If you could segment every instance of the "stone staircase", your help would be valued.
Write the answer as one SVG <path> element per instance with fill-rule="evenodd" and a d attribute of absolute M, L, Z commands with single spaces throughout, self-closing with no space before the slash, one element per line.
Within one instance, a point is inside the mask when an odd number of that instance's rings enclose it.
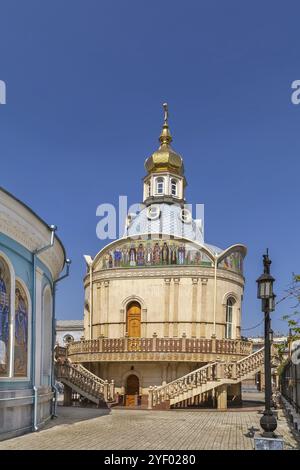
<path fill-rule="evenodd" d="M 200 396 L 204 393 L 214 389 L 219 390 L 223 389 L 228 384 L 233 384 L 238 383 L 251 377 L 262 368 L 264 361 L 264 347 L 251 354 L 236 362 L 217 362 L 209 363 L 202 367 L 163 386 L 149 388 L 148 409 L 159 408 L 164 404 L 167 409 L 171 406 L 192 400 L 196 397 Z"/>
<path fill-rule="evenodd" d="M 64 384 L 65 388 L 65 396 L 68 390 L 71 390 L 86 398 L 97 405 L 98 407 L 103 406 L 108 406 L 114 402 L 114 381 L 109 382 L 100 378 L 92 373 L 80 364 L 74 364 L 67 360 L 55 363 L 55 371 L 56 379 Z"/>

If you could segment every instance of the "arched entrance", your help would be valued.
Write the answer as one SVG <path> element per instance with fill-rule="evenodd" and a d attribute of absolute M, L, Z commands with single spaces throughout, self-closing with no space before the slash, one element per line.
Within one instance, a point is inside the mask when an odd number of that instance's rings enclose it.
<path fill-rule="evenodd" d="M 126 406 L 135 406 L 138 404 L 139 388 L 139 378 L 134 374 L 132 374 L 127 377 L 126 386 Z"/>
<path fill-rule="evenodd" d="M 127 332 L 129 337 L 141 337 L 141 305 L 137 302 L 135 301 L 128 304 L 127 309 L 126 322 L 126 326 Z"/>

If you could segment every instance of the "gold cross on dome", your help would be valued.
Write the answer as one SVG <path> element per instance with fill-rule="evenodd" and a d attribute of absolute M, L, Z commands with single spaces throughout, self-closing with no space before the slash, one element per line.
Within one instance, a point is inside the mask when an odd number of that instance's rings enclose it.
<path fill-rule="evenodd" d="M 168 109 L 168 105 L 167 103 L 163 103 L 164 115 L 164 123 L 167 123 L 169 115 Z"/>

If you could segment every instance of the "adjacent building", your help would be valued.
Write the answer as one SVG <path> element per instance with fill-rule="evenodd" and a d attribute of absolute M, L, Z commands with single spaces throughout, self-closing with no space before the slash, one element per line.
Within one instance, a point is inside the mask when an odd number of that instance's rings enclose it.
<path fill-rule="evenodd" d="M 60 240 L 55 235 L 55 227 L 48 225 L 26 205 L 4 189 L 0 187 L 0 439 L 11 437 L 39 428 L 51 415 L 51 406 L 53 395 L 53 352 L 54 340 L 54 306 L 55 284 L 65 264 L 65 250 Z"/>
<path fill-rule="evenodd" d="M 83 338 L 84 334 L 83 320 L 56 320 L 56 344 L 62 347 L 66 347 L 70 343 L 74 341 L 79 341 Z"/>

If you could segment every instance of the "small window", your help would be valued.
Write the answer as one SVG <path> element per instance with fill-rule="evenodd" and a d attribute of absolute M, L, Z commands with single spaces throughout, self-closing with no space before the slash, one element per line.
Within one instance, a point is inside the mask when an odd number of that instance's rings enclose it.
<path fill-rule="evenodd" d="M 171 195 L 173 196 L 177 196 L 177 181 L 174 179 L 172 179 L 171 182 Z"/>
<path fill-rule="evenodd" d="M 149 198 L 151 195 L 151 185 L 149 182 L 147 186 L 147 192 Z"/>
<path fill-rule="evenodd" d="M 68 344 L 74 341 L 74 337 L 70 334 L 66 334 L 63 339 L 64 343 L 67 344 Z"/>
<path fill-rule="evenodd" d="M 187 209 L 185 208 L 180 211 L 179 217 L 182 222 L 188 224 L 192 222 L 192 217 L 191 212 Z"/>
<path fill-rule="evenodd" d="M 163 194 L 164 192 L 164 179 L 162 178 L 157 178 L 156 183 L 156 193 L 159 194 Z"/>
<path fill-rule="evenodd" d="M 228 339 L 232 339 L 233 327 L 233 306 L 235 302 L 234 299 L 230 298 L 227 300 L 226 307 L 226 319 L 225 338 Z"/>
<path fill-rule="evenodd" d="M 155 220 L 159 218 L 160 214 L 160 209 L 159 205 L 153 204 L 147 208 L 147 218 L 150 220 Z"/>

